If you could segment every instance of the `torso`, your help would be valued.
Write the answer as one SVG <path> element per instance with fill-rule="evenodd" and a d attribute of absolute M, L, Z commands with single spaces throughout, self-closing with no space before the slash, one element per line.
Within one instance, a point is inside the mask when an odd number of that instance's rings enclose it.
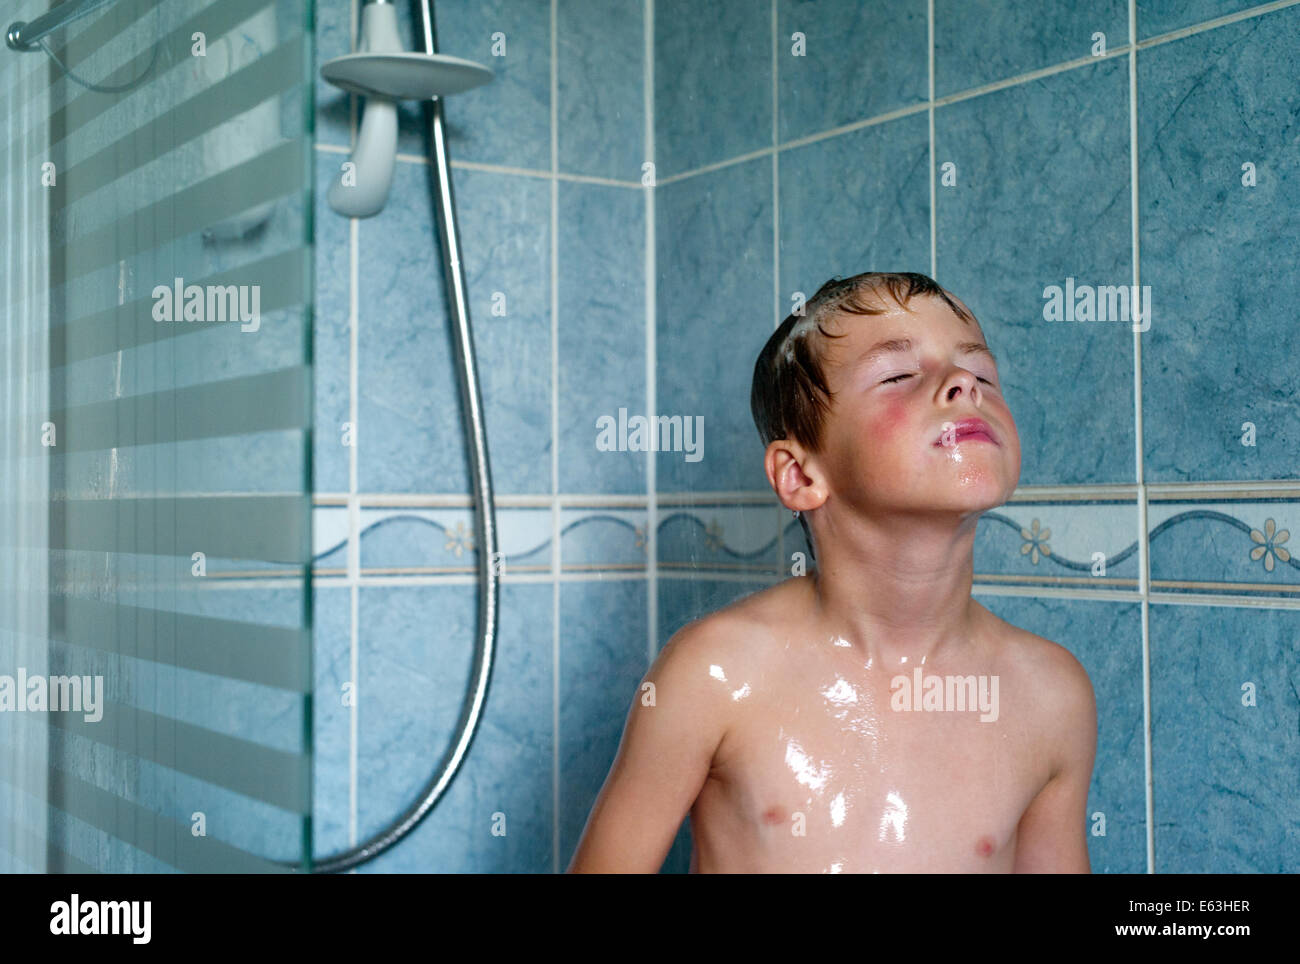
<path fill-rule="evenodd" d="M 979 711 L 892 711 L 890 680 L 901 673 L 910 676 L 914 667 L 864 667 L 861 651 L 810 638 L 787 614 L 800 611 L 801 580 L 791 580 L 746 601 L 725 617 L 736 622 L 736 645 L 727 647 L 711 674 L 727 692 L 733 713 L 707 779 L 691 810 L 694 872 L 1009 872 L 1014 865 L 1018 821 L 1051 774 L 1050 752 L 1035 721 L 1051 709 L 1035 670 L 1037 646 L 1052 645 L 1005 623 L 977 604 L 978 624 L 966 651 L 937 658 L 921 669 L 925 675 L 998 676 L 998 719 L 981 723 Z"/>

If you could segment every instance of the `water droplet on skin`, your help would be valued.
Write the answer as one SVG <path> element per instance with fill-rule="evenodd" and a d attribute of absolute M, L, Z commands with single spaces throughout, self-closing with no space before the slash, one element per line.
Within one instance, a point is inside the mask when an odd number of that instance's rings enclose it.
<path fill-rule="evenodd" d="M 811 760 L 797 741 L 792 740 L 787 743 L 785 762 L 800 783 L 814 790 L 822 790 L 831 774 L 831 768 L 825 764 L 818 764 Z"/>
<path fill-rule="evenodd" d="M 823 690 L 822 695 L 830 702 L 841 706 L 858 702 L 858 692 L 849 682 L 842 677 L 837 676 L 835 683 Z M 837 714 L 842 718 L 843 713 Z"/>
<path fill-rule="evenodd" d="M 846 810 L 846 805 L 843 790 L 831 801 L 830 808 L 830 813 L 833 827 L 838 827 L 842 826 L 845 820 Z"/>
<path fill-rule="evenodd" d="M 886 798 L 886 806 L 881 815 L 879 828 L 878 839 L 883 842 L 887 836 L 892 836 L 896 842 L 905 842 L 905 827 L 908 815 L 908 808 L 898 791 L 890 791 Z"/>

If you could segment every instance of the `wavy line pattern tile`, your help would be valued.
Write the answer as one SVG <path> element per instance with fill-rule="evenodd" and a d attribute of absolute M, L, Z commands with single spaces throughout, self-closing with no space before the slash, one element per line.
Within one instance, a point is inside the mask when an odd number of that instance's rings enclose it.
<path fill-rule="evenodd" d="M 1300 562 L 1293 557 L 1291 535 L 1300 521 L 1300 507 L 1295 503 L 1214 502 L 1154 504 L 1149 511 L 1153 590 L 1177 592 L 1215 592 L 1231 594 L 1300 599 Z"/>

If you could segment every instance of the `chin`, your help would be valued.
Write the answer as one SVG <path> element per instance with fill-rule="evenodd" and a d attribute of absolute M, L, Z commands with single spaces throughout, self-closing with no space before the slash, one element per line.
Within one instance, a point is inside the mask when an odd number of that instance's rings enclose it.
<path fill-rule="evenodd" d="M 989 508 L 1004 504 L 1015 490 L 1015 484 L 1009 485 L 1006 480 L 981 471 L 961 479 L 957 485 L 953 500 L 959 507 L 974 509 Z"/>
<path fill-rule="evenodd" d="M 1008 490 L 1003 482 L 993 479 L 982 479 L 961 487 L 948 486 L 938 486 L 919 491 L 915 489 L 897 494 L 894 504 L 901 509 L 905 508 L 922 511 L 930 510 L 938 512 L 978 512 L 999 506 L 1005 503 L 1014 489 Z"/>

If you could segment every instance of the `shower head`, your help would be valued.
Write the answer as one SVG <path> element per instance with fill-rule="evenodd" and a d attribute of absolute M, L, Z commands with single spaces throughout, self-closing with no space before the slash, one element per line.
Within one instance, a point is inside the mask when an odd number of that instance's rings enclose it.
<path fill-rule="evenodd" d="M 373 53 L 360 52 L 332 59 L 322 66 L 321 75 L 326 81 L 344 90 L 365 96 L 421 100 L 463 92 L 490 81 L 494 76 L 491 70 L 475 62 L 443 54 L 428 54 L 409 52 Z"/>
<path fill-rule="evenodd" d="M 366 97 L 361 126 L 354 151 L 327 195 L 331 208 L 344 216 L 364 218 L 377 214 L 385 204 L 391 185 L 395 166 L 397 133 L 396 101 L 400 99 L 428 100 L 473 88 L 493 79 L 492 70 L 471 61 L 437 53 L 430 37 L 428 53 L 404 52 L 392 3 L 369 2 L 363 7 L 360 51 L 332 59 L 321 66 L 321 77 L 338 87 Z"/>

